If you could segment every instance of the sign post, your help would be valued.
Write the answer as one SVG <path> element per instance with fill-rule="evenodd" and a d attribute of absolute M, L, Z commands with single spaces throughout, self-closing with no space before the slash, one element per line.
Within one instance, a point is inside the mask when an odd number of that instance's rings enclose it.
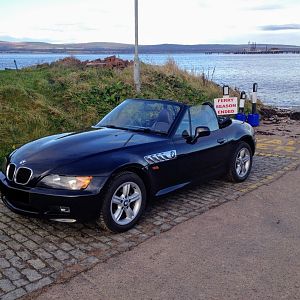
<path fill-rule="evenodd" d="M 218 98 L 214 99 L 214 107 L 217 114 L 218 115 L 232 115 L 237 114 L 238 110 L 237 97 L 228 97 L 224 98 Z"/>

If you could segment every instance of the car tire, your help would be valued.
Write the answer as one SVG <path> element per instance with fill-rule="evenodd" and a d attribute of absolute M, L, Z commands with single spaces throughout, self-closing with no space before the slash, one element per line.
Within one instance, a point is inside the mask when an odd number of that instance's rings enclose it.
<path fill-rule="evenodd" d="M 132 228 L 137 222 L 139 220 L 145 209 L 147 195 L 145 186 L 141 178 L 136 174 L 132 172 L 122 172 L 115 176 L 110 182 L 106 190 L 103 200 L 99 221 L 101 228 L 118 233 L 126 231 Z"/>
<path fill-rule="evenodd" d="M 248 143 L 241 141 L 237 144 L 237 146 L 230 160 L 227 177 L 232 182 L 241 182 L 245 180 L 246 180 L 250 173 L 252 166 L 252 158 L 253 156 L 251 148 Z"/>

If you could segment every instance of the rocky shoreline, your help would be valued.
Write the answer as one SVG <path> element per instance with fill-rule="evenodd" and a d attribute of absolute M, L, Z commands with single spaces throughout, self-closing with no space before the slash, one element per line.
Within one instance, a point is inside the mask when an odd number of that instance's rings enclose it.
<path fill-rule="evenodd" d="M 292 138 L 300 138 L 300 110 L 283 109 L 272 107 L 264 106 L 259 109 L 259 113 L 261 118 L 260 126 L 256 128 L 256 133 L 262 135 L 271 135 L 288 136 Z"/>
<path fill-rule="evenodd" d="M 279 117 L 279 118 L 286 117 L 287 117 L 293 120 L 300 120 L 300 110 L 282 109 L 273 107 L 265 106 L 260 108 L 260 115 L 264 118 L 262 119 L 267 119 Z"/>

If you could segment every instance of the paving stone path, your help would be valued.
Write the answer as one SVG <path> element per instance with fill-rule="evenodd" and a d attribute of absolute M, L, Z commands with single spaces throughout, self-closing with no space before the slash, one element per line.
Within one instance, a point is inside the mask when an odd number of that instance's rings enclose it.
<path fill-rule="evenodd" d="M 281 176 L 288 171 L 296 167 L 299 162 L 297 158 L 280 155 L 259 153 L 254 158 L 252 173 L 246 183 L 234 184 L 220 180 L 216 180 L 180 191 L 161 199 L 156 199 L 137 226 L 133 229 L 123 234 L 111 234 L 99 229 L 94 222 L 83 224 L 63 224 L 42 220 L 27 218 L 13 213 L 0 203 L 0 299 L 16 299 L 29 294 L 55 282 L 62 282 L 84 270 L 91 268 L 95 264 L 132 248 L 152 236 L 168 230 L 173 227 L 210 209 L 228 201 L 234 200 L 246 193 Z"/>

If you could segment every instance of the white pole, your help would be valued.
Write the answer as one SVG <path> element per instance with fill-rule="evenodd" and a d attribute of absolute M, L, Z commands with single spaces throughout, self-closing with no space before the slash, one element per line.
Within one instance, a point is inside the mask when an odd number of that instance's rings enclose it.
<path fill-rule="evenodd" d="M 257 83 L 254 83 L 253 86 L 252 101 L 252 103 L 257 103 Z"/>
<path fill-rule="evenodd" d="M 223 87 L 223 98 L 229 98 L 229 86 L 225 85 Z"/>
<path fill-rule="evenodd" d="M 257 112 L 257 93 L 258 85 L 259 84 L 255 83 L 253 85 L 252 101 L 252 114 L 256 114 Z"/>
<path fill-rule="evenodd" d="M 135 0 L 135 46 L 134 65 L 134 81 L 136 88 L 136 92 L 139 93 L 140 93 L 141 89 L 140 72 L 140 63 L 138 53 L 138 0 Z"/>
<path fill-rule="evenodd" d="M 244 91 L 242 91 L 240 97 L 239 107 L 240 109 L 239 108 L 240 112 L 239 110 L 240 113 L 244 113 L 244 108 L 245 104 L 246 94 Z"/>

